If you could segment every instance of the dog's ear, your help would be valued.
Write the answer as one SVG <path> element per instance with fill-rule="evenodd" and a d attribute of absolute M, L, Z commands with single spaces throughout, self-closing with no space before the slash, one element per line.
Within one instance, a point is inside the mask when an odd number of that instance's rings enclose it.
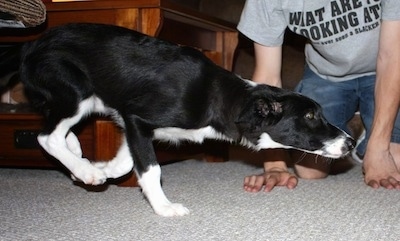
<path fill-rule="evenodd" d="M 282 103 L 278 102 L 274 100 L 271 101 L 267 99 L 261 98 L 257 98 L 248 104 L 244 107 L 235 123 L 239 125 L 244 128 L 254 128 L 261 125 L 262 121 L 267 124 L 272 124 L 277 122 L 280 118 L 283 110 L 282 107 Z"/>
<path fill-rule="evenodd" d="M 255 105 L 255 109 L 256 111 L 261 117 L 266 118 L 270 115 L 276 116 L 281 113 L 282 113 L 282 105 L 280 102 L 274 101 L 267 101 L 264 99 L 257 99 Z"/>

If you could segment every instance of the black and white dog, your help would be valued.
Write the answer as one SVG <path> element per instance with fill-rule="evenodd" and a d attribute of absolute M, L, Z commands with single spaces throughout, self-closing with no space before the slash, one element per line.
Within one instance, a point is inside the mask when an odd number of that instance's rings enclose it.
<path fill-rule="evenodd" d="M 235 142 L 252 149 L 258 150 L 268 148 L 292 148 L 332 158 L 345 156 L 353 148 L 354 140 L 345 133 L 327 122 L 322 115 L 320 106 L 310 99 L 289 91 L 247 81 L 216 65 L 195 49 L 176 45 L 120 27 L 95 24 L 71 24 L 51 29 L 36 41 L 25 44 L 19 52 L 19 74 L 31 103 L 43 112 L 47 120 L 43 131 L 38 137 L 39 144 L 51 155 L 58 159 L 72 174 L 75 178 L 87 184 L 98 185 L 104 183 L 109 178 L 119 178 L 134 169 L 144 194 L 157 214 L 164 216 L 178 216 L 190 213 L 183 205 L 170 202 L 165 195 L 160 184 L 161 170 L 151 143 L 154 139 L 177 143 L 183 139 L 200 143 L 206 138 Z M 124 130 L 124 140 L 115 158 L 108 162 L 91 162 L 83 157 L 79 141 L 70 128 L 92 113 L 103 113 L 111 116 Z"/>

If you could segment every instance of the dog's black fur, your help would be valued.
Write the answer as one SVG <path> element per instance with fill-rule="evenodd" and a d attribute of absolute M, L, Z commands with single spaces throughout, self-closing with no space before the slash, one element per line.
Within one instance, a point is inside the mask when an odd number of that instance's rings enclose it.
<path fill-rule="evenodd" d="M 129 172 L 133 166 L 143 190 L 157 214 L 166 216 L 187 214 L 187 209 L 180 205 L 170 203 L 164 195 L 160 186 L 160 172 L 152 144 L 153 139 L 177 142 L 182 139 L 199 142 L 206 138 L 220 139 L 235 142 L 256 150 L 276 147 L 293 148 L 334 158 L 347 154 L 354 144 L 353 140 L 342 131 L 329 124 L 322 115 L 319 105 L 310 99 L 290 91 L 265 85 L 258 85 L 243 79 L 213 63 L 200 52 L 192 48 L 179 46 L 120 27 L 95 24 L 71 24 L 53 28 L 37 40 L 24 45 L 20 53 L 20 77 L 26 88 L 26 94 L 33 105 L 44 113 L 46 121 L 43 133 L 37 138 L 44 149 L 63 163 L 76 178 L 90 184 L 101 184 L 108 178 L 115 178 Z M 109 114 L 125 129 L 125 140 L 116 158 L 109 163 L 92 164 L 82 157 L 79 143 L 70 128 L 93 111 Z"/>

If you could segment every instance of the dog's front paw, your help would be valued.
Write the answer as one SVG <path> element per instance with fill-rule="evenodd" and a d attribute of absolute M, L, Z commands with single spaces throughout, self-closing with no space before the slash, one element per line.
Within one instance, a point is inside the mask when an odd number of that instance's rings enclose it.
<path fill-rule="evenodd" d="M 161 206 L 156 209 L 155 210 L 156 214 L 157 214 L 161 216 L 168 217 L 179 216 L 183 216 L 189 214 L 190 212 L 188 209 L 181 204 L 177 203 L 169 203 L 171 204 L 166 204 Z"/>
<path fill-rule="evenodd" d="M 71 177 L 74 181 L 80 181 L 88 185 L 100 185 L 105 183 L 107 179 L 106 173 L 102 170 L 94 166 L 88 162 L 81 166 L 80 167 L 78 171 L 76 171 L 72 172 Z"/>
<path fill-rule="evenodd" d="M 87 185 L 100 185 L 105 183 L 107 179 L 105 173 L 100 170 L 96 169 L 98 170 L 93 170 L 89 172 L 76 174 L 71 174 L 71 179 L 75 181 L 79 181 L 82 182 Z"/>

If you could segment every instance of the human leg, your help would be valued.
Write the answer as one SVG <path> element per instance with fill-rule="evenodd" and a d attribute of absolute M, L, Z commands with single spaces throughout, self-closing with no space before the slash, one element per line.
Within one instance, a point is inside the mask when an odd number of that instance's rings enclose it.
<path fill-rule="evenodd" d="M 369 139 L 371 132 L 371 128 L 373 119 L 374 111 L 374 96 L 375 82 L 376 76 L 374 75 L 369 76 L 361 77 L 357 79 L 358 83 L 358 87 L 355 94 L 359 97 L 359 109 L 361 120 L 363 124 L 365 132 L 364 135 L 364 139 L 360 140 L 357 146 L 355 151 L 357 155 L 361 160 L 365 154 L 367 143 Z"/>

